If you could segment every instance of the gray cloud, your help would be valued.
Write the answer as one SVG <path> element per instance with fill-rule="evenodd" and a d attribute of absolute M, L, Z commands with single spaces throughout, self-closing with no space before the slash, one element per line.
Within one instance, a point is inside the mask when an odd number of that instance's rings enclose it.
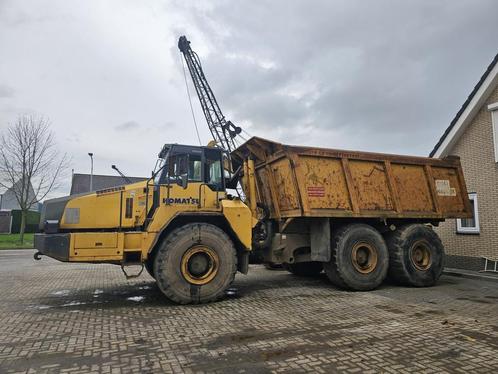
<path fill-rule="evenodd" d="M 340 139 L 321 136 L 320 145 L 359 147 L 371 150 L 427 154 L 498 50 L 497 29 L 493 1 L 481 1 L 477 4 L 462 1 L 416 2 L 378 1 L 374 3 L 354 1 L 316 2 L 274 1 L 240 3 L 236 7 L 230 2 L 218 2 L 209 13 L 198 14 L 199 26 L 211 39 L 217 50 L 202 59 L 222 103 L 229 108 L 234 120 L 247 120 L 253 124 L 253 132 L 262 134 L 277 127 L 289 141 L 307 142 L 318 139 L 312 133 L 308 138 L 298 135 L 303 127 L 310 126 L 318 132 L 326 133 L 330 131 L 343 134 Z M 216 29 L 212 21 L 216 14 L 224 14 L 222 36 Z M 226 57 L 237 54 L 238 59 Z"/>
<path fill-rule="evenodd" d="M 134 121 L 127 121 L 123 123 L 115 126 L 114 125 L 114 129 L 118 131 L 128 131 L 137 129 L 141 126 L 140 125 L 138 122 Z"/>
<path fill-rule="evenodd" d="M 14 96 L 15 92 L 15 90 L 11 87 L 7 85 L 0 84 L 0 98 L 11 98 Z"/>

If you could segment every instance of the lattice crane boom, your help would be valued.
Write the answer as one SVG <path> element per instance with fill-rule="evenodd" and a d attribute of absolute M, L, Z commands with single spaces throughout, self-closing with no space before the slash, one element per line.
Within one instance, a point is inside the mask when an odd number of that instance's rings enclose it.
<path fill-rule="evenodd" d="M 231 121 L 227 121 L 218 104 L 215 96 L 204 74 L 200 60 L 197 54 L 190 48 L 190 43 L 185 36 L 181 36 L 178 42 L 178 46 L 183 55 L 189 71 L 206 120 L 213 139 L 219 147 L 227 151 L 228 155 L 237 147 L 236 138 L 241 132 L 241 128 L 234 125 Z"/>

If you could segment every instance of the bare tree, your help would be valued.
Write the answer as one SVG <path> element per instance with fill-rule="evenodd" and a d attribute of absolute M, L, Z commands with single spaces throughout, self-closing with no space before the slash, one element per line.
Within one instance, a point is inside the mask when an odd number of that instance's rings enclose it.
<path fill-rule="evenodd" d="M 15 123 L 11 124 L 1 135 L 0 154 L 0 186 L 12 190 L 19 205 L 21 212 L 20 240 L 23 244 L 27 213 L 33 206 L 44 199 L 50 192 L 58 187 L 60 178 L 68 165 L 68 159 L 66 154 L 60 155 L 55 143 L 54 136 L 50 128 L 50 122 L 42 117 L 36 117 L 29 115 L 20 115 Z"/>

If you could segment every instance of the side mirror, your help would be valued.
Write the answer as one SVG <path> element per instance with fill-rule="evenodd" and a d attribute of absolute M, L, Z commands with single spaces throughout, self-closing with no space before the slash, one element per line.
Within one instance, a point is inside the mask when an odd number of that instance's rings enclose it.
<path fill-rule="evenodd" d="M 182 174 L 177 180 L 177 185 L 181 186 L 184 189 L 186 189 L 188 185 L 188 175 L 186 174 Z"/>

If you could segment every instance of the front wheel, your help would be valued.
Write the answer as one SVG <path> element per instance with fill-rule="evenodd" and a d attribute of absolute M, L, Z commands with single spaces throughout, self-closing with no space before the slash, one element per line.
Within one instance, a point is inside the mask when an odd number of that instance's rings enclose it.
<path fill-rule="evenodd" d="M 154 263 L 153 259 L 149 258 L 144 262 L 144 266 L 146 270 L 151 277 L 155 279 L 154 270 Z M 150 254 L 149 255 L 150 257 Z"/>
<path fill-rule="evenodd" d="M 154 260 L 154 273 L 158 285 L 161 290 L 170 300 L 182 304 L 194 304 L 211 302 L 223 298 L 226 290 L 234 280 L 237 267 L 236 251 L 231 240 L 224 231 L 214 225 L 203 223 L 196 223 L 183 226 L 172 231 L 162 243 Z"/>

